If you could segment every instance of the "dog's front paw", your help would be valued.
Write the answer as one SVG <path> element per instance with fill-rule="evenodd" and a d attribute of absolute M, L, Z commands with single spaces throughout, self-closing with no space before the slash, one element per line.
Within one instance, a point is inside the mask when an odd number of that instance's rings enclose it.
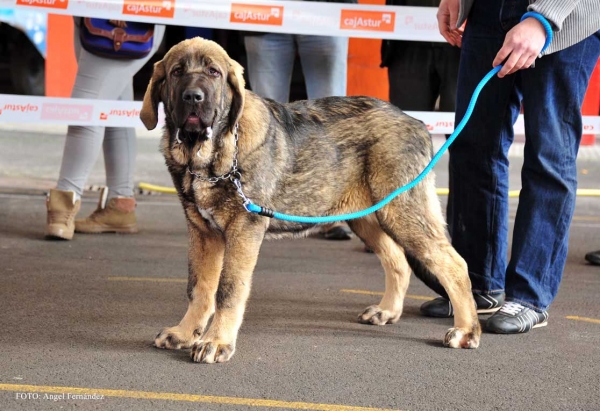
<path fill-rule="evenodd" d="M 365 324 L 382 325 L 396 323 L 400 318 L 400 314 L 395 313 L 391 311 L 382 309 L 379 305 L 373 305 L 368 307 L 367 307 L 363 313 L 359 315 L 358 320 L 361 323 Z"/>
<path fill-rule="evenodd" d="M 154 346 L 158 348 L 169 349 L 180 349 L 189 348 L 192 346 L 197 333 L 195 332 L 190 333 L 184 331 L 179 325 L 174 327 L 166 328 L 157 335 L 154 342 Z"/>
<path fill-rule="evenodd" d="M 458 327 L 449 329 L 444 339 L 444 346 L 452 348 L 458 348 L 473 349 L 478 348 L 480 340 L 480 332 L 477 330 L 468 331 Z"/>
<path fill-rule="evenodd" d="M 192 361 L 202 363 L 222 363 L 228 361 L 233 355 L 235 351 L 235 345 L 232 343 L 228 343 L 220 341 L 215 341 L 203 340 L 194 344 L 191 351 L 191 357 Z"/>

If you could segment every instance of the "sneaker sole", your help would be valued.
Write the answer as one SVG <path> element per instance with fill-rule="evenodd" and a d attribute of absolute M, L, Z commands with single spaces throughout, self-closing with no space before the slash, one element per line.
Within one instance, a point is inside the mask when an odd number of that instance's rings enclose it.
<path fill-rule="evenodd" d="M 480 314 L 489 314 L 497 312 L 502 307 L 495 307 L 497 308 L 485 309 L 477 309 L 477 313 Z"/>
<path fill-rule="evenodd" d="M 49 240 L 59 240 L 68 241 L 72 240 L 72 237 L 63 236 L 52 234 L 47 234 L 49 233 L 45 234 L 45 238 Z"/>
<path fill-rule="evenodd" d="M 46 239 L 63 240 L 68 241 L 72 239 L 73 238 L 73 234 L 68 234 L 64 233 L 64 229 L 55 229 L 51 227 L 46 229 L 45 236 Z"/>
<path fill-rule="evenodd" d="M 527 331 L 521 332 L 508 332 L 501 330 L 491 330 L 487 329 L 487 332 L 489 332 L 500 335 L 507 335 L 524 334 L 530 331 L 535 328 L 539 328 L 544 327 L 548 325 L 548 321 L 544 321 L 544 322 L 536 324 L 537 325 L 532 326 L 532 328 Z"/>

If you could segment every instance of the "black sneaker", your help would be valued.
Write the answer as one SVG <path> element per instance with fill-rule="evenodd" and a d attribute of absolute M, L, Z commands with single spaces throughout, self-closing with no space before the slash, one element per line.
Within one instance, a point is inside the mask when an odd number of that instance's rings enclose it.
<path fill-rule="evenodd" d="M 585 255 L 585 259 L 590 263 L 594 265 L 600 265 L 600 250 L 597 251 L 588 253 Z"/>
<path fill-rule="evenodd" d="M 348 240 L 352 239 L 352 231 L 345 225 L 337 225 L 327 230 L 322 233 L 323 238 L 330 240 Z"/>
<path fill-rule="evenodd" d="M 491 332 L 502 334 L 509 334 L 524 333 L 534 328 L 546 326 L 549 315 L 546 310 L 540 313 L 515 302 L 507 302 L 502 305 L 501 309 L 487 320 L 486 325 L 486 329 Z"/>
<path fill-rule="evenodd" d="M 425 316 L 446 318 L 453 317 L 454 313 L 452 305 L 449 300 L 442 297 L 440 297 L 427 302 L 421 305 L 420 310 L 421 314 Z M 483 295 L 474 293 L 473 295 L 477 308 L 477 313 L 480 314 L 493 313 L 499 310 L 504 302 L 504 294 L 489 294 Z"/>

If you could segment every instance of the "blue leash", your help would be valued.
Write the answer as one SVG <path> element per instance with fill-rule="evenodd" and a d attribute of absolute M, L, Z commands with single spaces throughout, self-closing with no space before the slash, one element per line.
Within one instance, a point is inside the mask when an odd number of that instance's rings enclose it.
<path fill-rule="evenodd" d="M 333 216 L 322 216 L 318 217 L 310 216 L 297 216 L 280 213 L 252 203 L 247 198 L 244 204 L 246 210 L 260 215 L 292 222 L 316 224 L 321 223 L 328 223 L 356 219 L 360 218 L 377 211 L 389 203 L 400 194 L 415 187 L 431 170 L 460 133 L 468 122 L 473 111 L 478 97 L 481 91 L 491 78 L 500 71 L 503 65 L 498 65 L 491 70 L 480 82 L 475 89 L 464 117 L 444 144 L 434 156 L 426 168 L 411 182 L 395 190 L 380 202 L 364 210 L 351 213 Z M 522 16 L 521 21 L 530 17 L 534 18 L 541 22 L 545 29 L 547 34 L 546 41 L 541 51 L 545 51 L 552 41 L 553 35 L 552 29 L 548 21 L 540 14 L 533 12 L 527 12 Z"/>

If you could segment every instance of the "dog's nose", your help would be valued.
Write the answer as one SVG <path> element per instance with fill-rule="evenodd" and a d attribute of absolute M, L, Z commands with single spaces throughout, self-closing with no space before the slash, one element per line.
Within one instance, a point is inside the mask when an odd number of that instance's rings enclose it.
<path fill-rule="evenodd" d="M 189 104 L 195 104 L 199 103 L 204 100 L 204 95 L 202 91 L 201 90 L 196 88 L 197 89 L 189 89 L 184 91 L 183 94 L 183 101 Z"/>

